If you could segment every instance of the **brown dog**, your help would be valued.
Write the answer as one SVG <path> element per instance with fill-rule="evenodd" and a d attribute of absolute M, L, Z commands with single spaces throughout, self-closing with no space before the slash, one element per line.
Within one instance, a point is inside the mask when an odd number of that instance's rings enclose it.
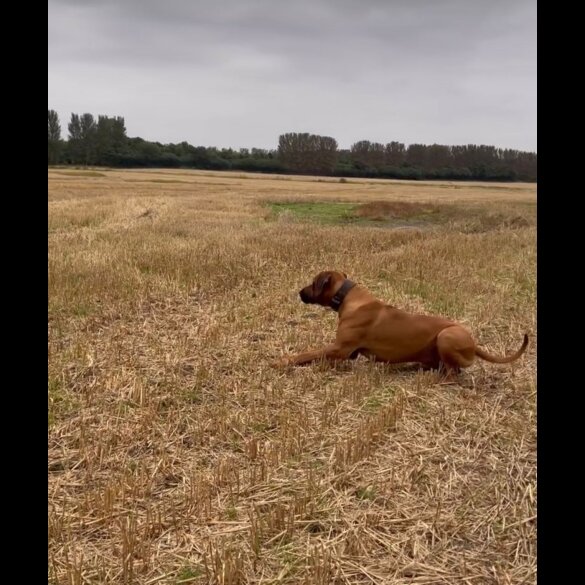
<path fill-rule="evenodd" d="M 325 271 L 317 275 L 312 283 L 299 292 L 302 302 L 330 307 L 339 313 L 338 329 L 335 342 L 325 348 L 306 352 L 282 359 L 278 365 L 301 365 L 320 359 L 337 360 L 354 359 L 361 355 L 372 357 L 377 361 L 391 363 L 417 362 L 430 369 L 444 369 L 447 379 L 472 364 L 476 356 L 493 363 L 508 363 L 517 360 L 524 352 L 528 344 L 528 335 L 524 336 L 523 344 L 517 352 L 507 357 L 495 357 L 477 347 L 470 333 L 454 321 L 439 317 L 411 314 L 377 300 L 364 288 L 347 279 L 347 274 L 334 271 Z"/>

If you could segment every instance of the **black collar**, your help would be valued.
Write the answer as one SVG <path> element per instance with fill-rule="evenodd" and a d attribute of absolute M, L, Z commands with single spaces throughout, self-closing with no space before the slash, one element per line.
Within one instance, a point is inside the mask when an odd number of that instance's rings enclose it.
<path fill-rule="evenodd" d="M 347 278 L 342 285 L 332 298 L 330 306 L 334 311 L 338 311 L 341 305 L 347 294 L 356 284 Z"/>

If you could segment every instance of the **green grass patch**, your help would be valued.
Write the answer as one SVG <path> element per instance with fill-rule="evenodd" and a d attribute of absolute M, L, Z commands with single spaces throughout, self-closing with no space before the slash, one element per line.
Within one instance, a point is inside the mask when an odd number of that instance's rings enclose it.
<path fill-rule="evenodd" d="M 182 568 L 177 575 L 175 583 L 176 585 L 180 585 L 194 582 L 196 580 L 201 578 L 205 573 L 203 569 L 199 566 L 195 565 L 196 566 L 187 566 Z"/>
<path fill-rule="evenodd" d="M 238 515 L 237 511 L 234 507 L 230 507 L 225 510 L 225 518 L 230 521 L 236 521 L 238 517 Z"/>
<path fill-rule="evenodd" d="M 371 485 L 366 487 L 361 487 L 356 490 L 356 496 L 358 500 L 364 501 L 368 500 L 371 501 L 375 500 L 376 496 L 375 490 Z"/>
<path fill-rule="evenodd" d="M 345 223 L 358 220 L 352 213 L 357 205 L 353 203 L 335 202 L 275 202 L 269 204 L 272 211 L 276 216 L 289 215 L 301 220 L 307 220 L 330 224 Z"/>
<path fill-rule="evenodd" d="M 535 214 L 532 209 L 510 207 L 500 212 L 494 212 L 484 207 L 428 202 L 400 201 L 374 201 L 365 203 L 296 201 L 298 202 L 272 202 L 268 203 L 272 216 L 282 221 L 288 218 L 299 221 L 309 221 L 325 224 L 348 224 L 376 226 L 390 228 L 410 227 L 423 229 L 435 226 L 444 226 L 463 233 L 480 233 L 504 228 L 517 229 L 532 226 L 535 222 Z"/>
<path fill-rule="evenodd" d="M 392 386 L 383 386 L 376 391 L 365 398 L 361 405 L 361 410 L 366 413 L 373 413 L 378 411 L 392 400 L 395 394 L 396 389 Z"/>

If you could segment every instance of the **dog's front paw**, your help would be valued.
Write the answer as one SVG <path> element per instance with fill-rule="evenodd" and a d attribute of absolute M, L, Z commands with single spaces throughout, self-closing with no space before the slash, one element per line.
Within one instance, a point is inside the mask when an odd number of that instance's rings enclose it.
<path fill-rule="evenodd" d="M 276 360 L 271 363 L 271 367 L 279 369 L 285 368 L 290 365 L 290 359 L 287 357 L 283 357 Z"/>

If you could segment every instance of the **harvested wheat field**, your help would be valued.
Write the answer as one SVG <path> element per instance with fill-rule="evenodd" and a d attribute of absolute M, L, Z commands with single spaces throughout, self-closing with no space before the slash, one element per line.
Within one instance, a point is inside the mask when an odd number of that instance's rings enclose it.
<path fill-rule="evenodd" d="M 534 584 L 536 580 L 536 185 L 523 184 L 433 183 L 251 175 L 180 170 L 124 171 L 49 169 L 48 559 L 49 582 L 63 584 L 361 584 Z M 287 353 L 318 347 L 333 339 L 337 314 L 301 302 L 297 293 L 321 269 L 339 269 L 391 304 L 416 312 L 440 314 L 462 321 L 492 353 L 505 354 L 519 348 L 525 330 L 532 337 L 528 352 L 515 364 L 495 365 L 479 360 L 452 385 L 441 384 L 437 374 L 412 367 L 377 364 L 364 359 L 335 365 L 320 363 L 295 369 L 273 369 L 271 363 Z"/>

